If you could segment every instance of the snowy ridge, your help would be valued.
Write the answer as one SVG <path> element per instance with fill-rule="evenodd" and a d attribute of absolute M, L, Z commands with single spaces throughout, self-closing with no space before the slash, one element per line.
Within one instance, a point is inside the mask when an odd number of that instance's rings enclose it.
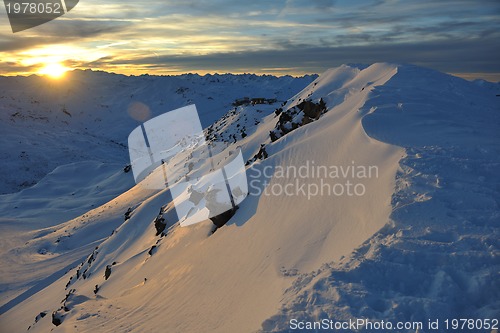
<path fill-rule="evenodd" d="M 71 330 L 85 332 L 98 331 L 245 332 L 289 332 L 289 319 L 307 320 L 364 318 L 403 321 L 453 317 L 494 318 L 500 311 L 498 282 L 499 176 L 494 173 L 499 164 L 499 112 L 495 85 L 481 85 L 415 66 L 380 63 L 369 66 L 343 66 L 327 71 L 299 93 L 277 105 L 251 105 L 234 107 L 206 130 L 210 141 L 222 143 L 214 161 L 221 164 L 229 152 L 240 147 L 248 163 L 248 181 L 256 181 L 255 191 L 284 187 L 295 179 L 278 175 L 280 168 L 303 166 L 307 162 L 317 166 L 377 166 L 377 177 L 362 178 L 367 193 L 361 196 L 320 195 L 309 198 L 299 193 L 291 196 L 260 193 L 250 195 L 227 224 L 212 235 L 210 221 L 183 228 L 178 225 L 168 189 L 150 192 L 138 185 L 103 205 L 57 227 L 54 235 L 41 235 L 50 243 L 71 227 L 80 247 L 89 246 L 88 255 L 65 274 L 0 316 L 0 326 L 10 331 L 53 332 Z M 296 128 L 273 140 L 270 133 L 283 118 L 273 111 L 281 107 L 283 115 L 292 110 L 298 115 L 306 110 L 296 108 L 305 100 L 317 103 L 322 99 L 327 107 L 309 122 L 295 120 Z M 97 243 L 85 237 L 90 233 L 106 231 L 113 225 L 113 233 Z M 90 215 L 94 229 L 87 229 L 84 225 Z M 159 218 L 165 219 L 164 229 L 158 232 Z M 68 247 L 76 245 L 66 237 L 62 242 Z M 311 177 L 305 183 L 319 181 Z"/>
<path fill-rule="evenodd" d="M 493 171 L 500 165 L 499 152 L 499 108 L 493 91 L 479 89 L 469 82 L 429 70 L 404 65 L 388 83 L 373 90 L 374 97 L 366 103 L 362 111 L 369 114 L 362 120 L 368 135 L 406 148 L 406 156 L 401 160 L 392 201 L 393 210 L 390 222 L 348 257 L 340 261 L 327 264 L 317 271 L 300 276 L 285 294 L 285 303 L 280 312 L 263 323 L 263 331 L 289 332 L 288 318 L 310 321 L 332 318 L 339 320 L 366 318 L 396 322 L 404 320 L 425 322 L 429 319 L 470 318 L 498 318 L 500 286 L 498 282 L 500 217 L 498 195 L 498 175 Z"/>
<path fill-rule="evenodd" d="M 133 188 L 132 173 L 124 173 L 123 169 L 128 163 L 127 136 L 141 121 L 140 117 L 151 117 L 191 103 L 197 104 L 202 124 L 206 126 L 225 113 L 236 99 L 248 95 L 279 99 L 285 99 L 311 82 L 317 76 L 291 77 L 258 76 L 253 74 L 237 75 L 210 75 L 200 76 L 195 74 L 161 77 L 150 76 L 130 77 L 102 72 L 72 71 L 62 82 L 50 81 L 41 77 L 0 77 L 1 92 L 0 97 L 0 125 L 4 138 L 1 145 L 3 172 L 0 181 L 4 192 L 26 188 L 19 192 L 0 196 L 1 228 L 6 240 L 1 248 L 3 261 L 1 265 L 2 304 L 13 300 L 1 307 L 0 313 L 52 281 L 46 278 L 44 283 L 34 283 L 66 268 L 68 264 L 85 256 L 123 222 L 123 213 L 148 197 L 151 192 Z"/>

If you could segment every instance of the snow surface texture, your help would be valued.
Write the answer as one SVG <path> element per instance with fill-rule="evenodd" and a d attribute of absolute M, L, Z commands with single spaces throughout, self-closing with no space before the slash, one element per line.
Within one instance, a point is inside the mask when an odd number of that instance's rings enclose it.
<path fill-rule="evenodd" d="M 130 207 L 134 207 L 143 199 L 139 193 L 144 189 L 131 189 L 134 184 L 132 172 L 124 173 L 123 168 L 129 163 L 127 137 L 135 127 L 147 119 L 182 106 L 196 102 L 202 125 L 207 126 L 222 116 L 231 106 L 234 100 L 243 96 L 273 98 L 281 101 L 298 92 L 314 80 L 317 76 L 293 77 L 258 76 L 253 74 L 237 75 L 200 75 L 193 74 L 160 77 L 150 76 L 130 77 L 102 72 L 72 71 L 61 81 L 54 81 L 39 77 L 0 77 L 0 125 L 2 136 L 0 147 L 3 173 L 0 179 L 0 193 L 24 190 L 16 193 L 0 196 L 0 209 L 2 237 L 0 267 L 0 292 L 1 313 L 50 283 L 75 265 L 124 221 L 123 215 Z"/>
<path fill-rule="evenodd" d="M 130 177 L 113 173 L 120 169 L 94 162 L 68 164 L 57 169 L 32 188 L 2 198 L 2 285 L 5 302 L 0 319 L 1 332 L 66 332 L 149 332 L 289 332 L 289 319 L 306 320 L 364 318 L 398 321 L 425 321 L 431 318 L 499 318 L 499 207 L 500 121 L 497 84 L 470 82 L 424 68 L 383 63 L 366 66 L 343 66 L 328 71 L 283 104 L 228 107 L 229 112 L 206 129 L 208 139 L 223 143 L 213 159 L 220 164 L 233 149 L 240 148 L 247 162 L 249 181 L 256 180 L 258 190 L 283 187 L 294 180 L 277 175 L 279 167 L 303 166 L 306 161 L 328 166 L 370 165 L 378 167 L 378 177 L 361 180 L 367 189 L 363 196 L 250 195 L 225 227 L 212 234 L 210 221 L 183 228 L 178 225 L 169 190 L 152 191 L 138 185 L 131 187 Z M 274 141 L 269 135 L 280 119 L 273 111 L 281 106 L 285 113 L 307 99 L 317 103 L 322 99 L 328 108 L 318 119 L 304 125 L 299 116 L 294 129 Z M 228 100 L 245 96 L 277 98 L 263 94 L 278 79 L 267 78 L 252 87 L 240 88 Z M 89 131 L 121 143 L 128 133 L 117 124 L 111 130 L 96 123 Z M 20 275 L 32 287 L 19 296 L 14 277 Z M 104 73 L 78 73 L 99 81 Z M 165 230 L 157 233 L 158 218 L 165 218 Z M 73 172 L 80 176 L 69 187 L 64 186 Z M 71 195 L 75 191 L 76 201 L 61 202 L 61 196 Z M 227 86 L 238 86 L 237 77 L 227 77 Z M 135 86 L 131 78 L 120 77 L 125 85 Z M 214 120 L 216 112 L 207 112 L 207 119 Z M 275 173 L 263 175 L 270 167 Z M 138 124 L 130 121 L 127 130 Z M 200 161 L 195 168 L 206 168 Z M 149 96 L 157 102 L 159 94 Z M 102 148 L 109 154 L 118 152 Z"/>
<path fill-rule="evenodd" d="M 379 140 L 407 148 L 406 156 L 401 160 L 392 201 L 393 209 L 390 222 L 349 256 L 338 262 L 332 262 L 311 273 L 301 275 L 285 293 L 284 304 L 278 313 L 263 323 L 263 330 L 287 332 L 289 317 L 312 321 L 324 318 L 348 319 L 367 318 L 396 322 L 400 320 L 425 322 L 429 319 L 470 318 L 498 318 L 500 313 L 499 244 L 500 212 L 499 208 L 500 124 L 499 102 L 495 96 L 498 90 L 483 89 L 463 80 L 437 72 L 412 66 L 400 66 L 396 75 L 384 85 L 373 89 L 371 98 L 359 111 L 365 114 L 363 125 L 368 135 Z"/>

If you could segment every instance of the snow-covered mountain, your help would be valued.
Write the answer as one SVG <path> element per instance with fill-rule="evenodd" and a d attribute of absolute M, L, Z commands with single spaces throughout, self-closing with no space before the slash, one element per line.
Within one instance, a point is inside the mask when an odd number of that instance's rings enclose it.
<path fill-rule="evenodd" d="M 497 318 L 500 312 L 499 210 L 500 117 L 498 84 L 472 82 L 413 65 L 378 63 L 370 66 L 346 65 L 329 70 L 317 78 L 239 76 L 123 77 L 104 73 L 74 72 L 67 84 L 49 85 L 40 78 L 2 78 L 2 129 L 8 140 L 3 141 L 2 154 L 9 158 L 2 181 L 13 190 L 21 179 L 34 179 L 38 183 L 19 192 L 0 196 L 2 243 L 0 269 L 3 304 L 0 317 L 1 332 L 118 332 L 290 332 L 290 320 L 310 322 L 327 318 L 336 321 L 365 318 L 375 321 L 427 323 L 428 319 Z M 213 226 L 209 220 L 187 227 L 179 226 L 169 190 L 150 190 L 134 183 L 130 172 L 125 174 L 127 134 L 143 120 L 190 103 L 197 103 L 208 140 L 219 144 L 212 161 L 218 165 L 239 148 L 246 162 L 250 193 L 227 224 L 212 234 Z M 277 99 L 274 104 L 230 104 L 243 96 Z M 15 174 L 18 167 L 29 167 L 39 159 L 43 167 Z M 158 230 L 158 218 L 165 219 L 164 229 Z M 416 332 L 414 327 L 399 332 Z"/>
<path fill-rule="evenodd" d="M 3 138 L 1 143 L 2 163 L 5 175 L 0 179 L 0 193 L 10 193 L 34 185 L 44 176 L 59 166 L 75 162 L 91 160 L 126 164 L 128 159 L 127 138 L 132 129 L 141 123 L 141 117 L 148 115 L 152 117 L 186 105 L 196 104 L 203 127 L 210 125 L 230 109 L 235 100 L 246 96 L 256 98 L 270 98 L 283 101 L 298 92 L 317 77 L 313 75 L 295 78 L 290 76 L 277 77 L 271 76 L 218 74 L 201 76 L 194 74 L 174 76 L 150 76 L 146 75 L 135 77 L 99 72 L 75 70 L 59 81 L 33 75 L 29 77 L 0 77 L 0 128 Z"/>

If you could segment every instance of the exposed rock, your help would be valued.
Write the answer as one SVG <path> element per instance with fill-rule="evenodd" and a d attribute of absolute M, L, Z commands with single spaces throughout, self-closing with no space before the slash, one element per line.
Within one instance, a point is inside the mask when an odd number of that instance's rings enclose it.
<path fill-rule="evenodd" d="M 73 278 L 73 276 L 71 276 L 69 280 L 65 286 L 65 289 L 67 289 L 71 283 L 71 282 Z"/>
<path fill-rule="evenodd" d="M 265 144 L 261 144 L 259 151 L 249 160 L 246 163 L 246 165 L 248 165 L 253 162 L 257 160 L 257 159 L 262 160 L 267 158 L 268 156 L 268 154 L 265 148 Z"/>
<path fill-rule="evenodd" d="M 164 217 L 163 216 L 163 215 L 160 211 L 160 214 L 155 218 L 154 225 L 156 230 L 156 234 L 155 235 L 157 236 L 165 230 L 167 224 Z"/>
<path fill-rule="evenodd" d="M 130 206 L 124 215 L 124 219 L 126 222 L 129 218 L 130 220 L 130 216 L 132 212 L 132 208 Z"/>
<path fill-rule="evenodd" d="M 214 231 L 226 224 L 235 213 L 238 208 L 238 206 L 235 207 L 218 215 L 211 217 L 210 219 L 216 227 Z"/>
<path fill-rule="evenodd" d="M 63 317 L 58 311 L 54 311 L 52 314 L 52 324 L 56 326 L 59 326 L 62 322 Z"/>
<path fill-rule="evenodd" d="M 43 311 L 44 312 L 40 312 L 35 318 L 35 323 L 38 322 L 38 321 L 46 316 L 47 312 Z"/>
<path fill-rule="evenodd" d="M 156 251 L 157 246 L 155 245 L 154 244 L 148 252 L 148 253 L 151 257 Z"/>
<path fill-rule="evenodd" d="M 326 105 L 323 100 L 322 98 L 318 103 L 315 103 L 309 100 L 305 100 L 298 105 L 299 109 L 301 109 L 304 113 L 304 115 L 312 119 L 317 120 L 321 114 L 322 112 L 326 110 Z"/>
<path fill-rule="evenodd" d="M 69 298 L 76 290 L 77 289 L 71 289 L 65 296 L 65 297 L 61 302 L 61 303 L 65 303 Z"/>
<path fill-rule="evenodd" d="M 110 276 L 111 274 L 111 265 L 107 265 L 105 270 L 105 274 L 104 276 L 106 281 Z"/>
<path fill-rule="evenodd" d="M 300 127 L 318 119 L 327 109 L 326 104 L 322 98 L 316 103 L 309 100 L 304 100 L 295 106 L 283 112 L 278 112 L 279 108 L 275 112 L 276 114 L 280 114 L 280 116 L 274 130 L 270 131 L 270 137 L 272 142 L 278 140 L 279 138 Z"/>

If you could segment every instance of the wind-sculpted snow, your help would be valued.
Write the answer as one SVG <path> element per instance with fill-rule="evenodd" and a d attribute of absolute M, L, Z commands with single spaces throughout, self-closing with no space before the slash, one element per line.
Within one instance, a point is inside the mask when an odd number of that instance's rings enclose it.
<path fill-rule="evenodd" d="M 291 319 L 306 321 L 364 319 L 392 321 L 423 321 L 448 318 L 492 318 L 499 314 L 498 256 L 499 216 L 499 132 L 498 85 L 470 82 L 420 67 L 380 63 L 369 66 L 343 66 L 327 71 L 301 91 L 270 104 L 244 102 L 263 95 L 272 83 L 259 90 L 254 86 L 240 87 L 223 116 L 205 129 L 207 139 L 213 146 L 213 160 L 201 159 L 201 152 L 193 152 L 191 169 L 199 171 L 222 165 L 232 152 L 241 149 L 247 165 L 249 195 L 228 222 L 216 231 L 209 220 L 189 227 L 179 227 L 169 189 L 151 191 L 140 184 L 76 218 L 53 227 L 26 233 L 27 248 L 8 252 L 14 257 L 19 250 L 26 265 L 35 258 L 41 263 L 71 258 L 73 263 L 66 273 L 56 274 L 23 294 L 0 318 L 0 326 L 10 331 L 53 332 L 66 331 L 133 332 L 156 331 L 181 332 L 289 332 Z M 297 122 L 292 131 L 282 131 L 274 140 L 269 133 L 280 126 L 279 108 L 311 119 Z M 258 78 L 246 75 L 231 83 L 243 85 Z M 31 244 L 48 249 L 45 254 L 37 253 Z M 120 78 L 125 86 L 140 78 Z M 190 93 L 183 85 L 179 85 L 179 95 Z M 110 132 L 125 131 L 119 126 Z M 118 174 L 111 181 L 121 182 Z M 209 80 L 224 80 L 220 75 Z M 158 80 L 148 76 L 140 80 Z"/>
<path fill-rule="evenodd" d="M 367 115 L 363 118 L 363 126 L 368 135 L 379 140 L 406 147 L 406 155 L 401 161 L 396 180 L 396 190 L 392 197 L 392 212 L 390 222 L 348 257 L 329 263 L 315 272 L 301 275 L 285 293 L 285 301 L 280 311 L 263 323 L 262 331 L 288 332 L 291 317 L 310 323 L 327 318 L 337 321 L 362 318 L 368 318 L 374 321 L 405 322 L 415 321 L 427 324 L 428 320 L 462 318 L 482 319 L 497 318 L 500 311 L 500 285 L 498 280 L 499 262 L 500 217 L 498 184 L 500 177 L 495 171 L 500 165 L 500 112 L 494 89 L 483 89 L 461 79 L 413 66 L 400 66 L 397 73 L 386 84 L 373 89 L 370 98 L 360 112 Z M 416 330 L 400 330 L 405 333 Z"/>

